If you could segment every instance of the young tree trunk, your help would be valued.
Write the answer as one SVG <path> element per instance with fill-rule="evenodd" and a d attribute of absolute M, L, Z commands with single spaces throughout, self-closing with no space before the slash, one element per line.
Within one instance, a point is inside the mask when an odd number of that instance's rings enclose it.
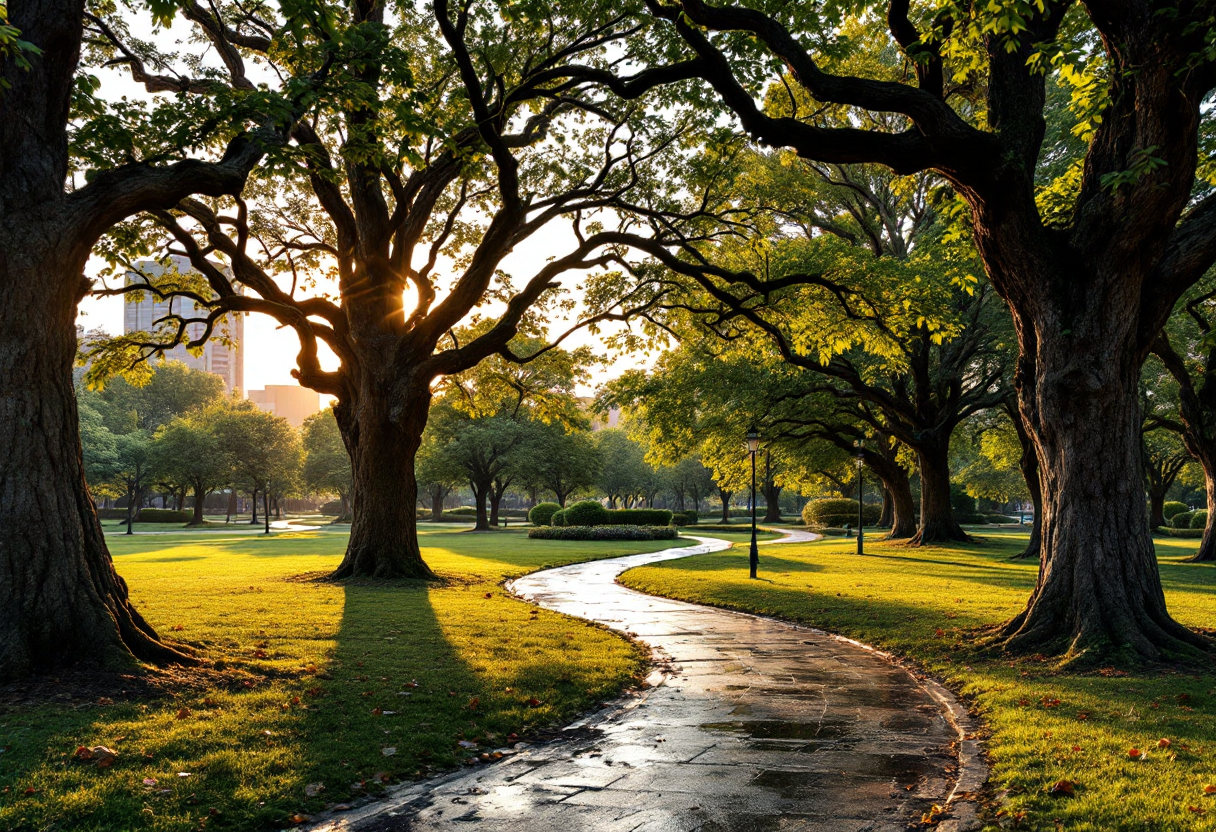
<path fill-rule="evenodd" d="M 733 496 L 733 492 L 720 488 L 718 490 L 721 503 L 721 522 L 724 524 L 729 524 L 730 518 L 730 503 Z"/>
<path fill-rule="evenodd" d="M 1038 582 L 1025 610 L 1001 628 L 1001 644 L 1012 650 L 1053 653 L 1137 656 L 1154 660 L 1194 647 L 1207 647 L 1205 639 L 1174 621 L 1168 614 L 1144 507 L 1138 381 L 1144 356 L 1136 349 L 1136 316 L 1125 314 L 1139 303 L 1139 289 L 1132 298 L 1094 289 L 1091 296 L 1072 298 L 1078 308 L 1067 318 L 1049 313 L 1034 321 L 1018 321 L 1022 355 L 1019 362 L 1019 404 L 1038 451 L 1043 489 L 1042 556 Z"/>
<path fill-rule="evenodd" d="M 256 525 L 258 521 L 258 489 L 254 489 L 251 493 L 250 499 L 251 505 L 251 520 L 249 521 L 250 525 Z"/>
<path fill-rule="evenodd" d="M 127 508 L 126 529 L 125 534 L 132 536 L 133 532 L 134 513 L 136 498 L 136 488 L 132 482 L 128 480 L 127 499 L 128 504 Z"/>
<path fill-rule="evenodd" d="M 446 489 L 439 485 L 433 485 L 430 490 L 431 502 L 431 518 L 432 522 L 441 522 L 443 515 L 443 505 L 446 494 Z"/>
<path fill-rule="evenodd" d="M 770 478 L 762 483 L 761 491 L 766 501 L 766 507 L 762 522 L 767 522 L 771 523 L 780 522 L 782 518 L 779 502 L 780 493 L 782 490 L 782 486 L 776 485 Z"/>
<path fill-rule="evenodd" d="M 270 535 L 270 499 L 268 488 L 263 490 L 263 504 L 264 510 L 263 514 L 264 520 L 264 534 Z"/>
<path fill-rule="evenodd" d="M 126 584 L 115 572 L 84 476 L 72 368 L 76 353 L 75 320 L 77 300 L 86 288 L 82 278 L 66 281 L 63 274 L 80 275 L 88 252 L 59 252 L 63 235 L 29 217 L 0 215 L 0 389 L 0 680 L 9 680 L 78 662 L 116 666 L 130 664 L 132 655 L 148 661 L 192 661 L 185 653 L 163 642 L 129 602 Z"/>
<path fill-rule="evenodd" d="M 909 540 L 910 546 L 928 543 L 971 540 L 955 519 L 950 499 L 950 477 L 947 438 L 946 442 L 926 442 L 917 448 L 921 485 L 921 516 L 918 531 Z"/>
<path fill-rule="evenodd" d="M 499 519 L 501 503 L 505 492 L 505 488 L 501 488 L 492 485 L 489 490 L 489 500 L 490 508 L 489 525 L 495 527 L 499 526 Z"/>
<path fill-rule="evenodd" d="M 204 522 L 204 504 L 209 492 L 202 483 L 197 482 L 193 484 L 194 501 L 192 518 L 190 522 L 191 526 L 201 526 Z"/>
<path fill-rule="evenodd" d="M 476 512 L 475 531 L 489 531 L 489 520 L 487 506 L 489 493 L 491 486 L 486 483 L 469 483 L 474 497 Z"/>
<path fill-rule="evenodd" d="M 1148 489 L 1149 507 L 1149 520 L 1150 528 L 1155 529 L 1167 525 L 1163 507 L 1164 505 L 1167 489 L 1155 488 Z"/>
<path fill-rule="evenodd" d="M 339 402 L 334 408 L 335 417 L 351 460 L 354 485 L 352 496 L 354 507 L 350 537 L 344 559 L 331 577 L 421 578 L 432 579 L 436 576 L 423 560 L 417 536 L 417 486 L 414 463 L 428 415 L 430 392 L 425 386 L 410 393 L 403 402 L 391 402 L 387 392 L 393 385 L 368 378 L 354 402 Z"/>

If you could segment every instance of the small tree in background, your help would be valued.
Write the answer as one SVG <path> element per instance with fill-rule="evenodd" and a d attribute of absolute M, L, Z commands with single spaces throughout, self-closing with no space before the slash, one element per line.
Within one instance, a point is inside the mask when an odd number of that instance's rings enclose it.
<path fill-rule="evenodd" d="M 260 410 L 253 403 L 246 400 L 228 400 L 227 406 L 213 414 L 213 429 L 234 482 L 243 485 L 253 494 L 262 494 L 265 533 L 269 534 L 269 509 L 271 491 L 283 488 L 298 467 L 300 455 L 298 434 L 286 420 Z"/>
<path fill-rule="evenodd" d="M 152 441 L 152 465 L 158 477 L 166 477 L 189 486 L 193 494 L 193 512 L 190 525 L 202 525 L 204 521 L 203 509 L 206 498 L 215 489 L 224 484 L 229 472 L 229 465 L 216 433 L 212 417 L 224 411 L 224 405 L 214 405 L 195 414 L 176 418 L 157 430 Z"/>
<path fill-rule="evenodd" d="M 349 457 L 331 407 L 305 419 L 301 429 L 302 446 L 304 457 L 302 476 L 304 484 L 315 493 L 338 495 L 343 507 L 342 515 L 333 522 L 350 523 L 354 509 L 351 501 L 353 490 L 353 474 Z"/>

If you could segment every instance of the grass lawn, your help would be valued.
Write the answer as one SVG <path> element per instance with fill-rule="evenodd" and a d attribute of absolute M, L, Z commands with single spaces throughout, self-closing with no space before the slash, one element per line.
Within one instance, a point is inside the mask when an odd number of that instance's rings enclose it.
<path fill-rule="evenodd" d="M 969 699 L 989 725 L 994 788 L 1009 791 L 1005 816 L 989 827 L 1083 832 L 1212 830 L 1216 824 L 1216 782 L 1216 670 L 1168 670 L 1064 672 L 1043 658 L 1012 659 L 980 654 L 974 645 L 974 628 L 997 623 L 1020 611 L 1035 582 L 1038 564 L 1007 560 L 1024 545 L 1025 535 L 1016 531 L 976 530 L 987 542 L 976 545 L 912 549 L 896 544 L 867 543 L 868 556 L 858 558 L 851 539 L 830 538 L 810 544 L 769 547 L 761 551 L 761 581 L 749 581 L 736 556 L 720 552 L 626 571 L 621 582 L 650 593 L 782 617 L 820 627 L 914 659 Z M 1216 617 L 1216 566 L 1179 562 L 1199 541 L 1163 538 L 1156 541 L 1169 608 L 1178 620 L 1195 627 L 1212 627 Z M 1049 787 L 1063 779 L 1076 782 L 1074 797 L 1051 797 Z M 1128 755 L 1133 748 L 1143 751 L 1138 761 Z"/>
<path fill-rule="evenodd" d="M 269 537 L 211 529 L 155 535 L 109 535 L 118 571 L 128 581 L 135 604 L 160 632 L 198 646 L 218 667 L 180 675 L 180 684 L 162 696 L 69 697 L 71 689 L 48 702 L 0 702 L 0 829 L 129 830 L 259 829 L 288 825 L 292 816 L 383 789 L 383 783 L 418 776 L 507 744 L 511 735 L 558 724 L 622 690 L 644 667 L 644 655 L 630 643 L 599 627 L 532 607 L 506 594 L 499 582 L 548 565 L 668 548 L 679 543 L 529 541 L 523 530 L 477 535 L 434 525 L 421 531 L 424 555 L 445 584 L 318 583 L 307 578 L 335 568 L 346 545 L 346 532 L 273 533 Z M 105 769 L 72 759 L 76 747 L 99 745 L 118 751 L 114 764 Z"/>

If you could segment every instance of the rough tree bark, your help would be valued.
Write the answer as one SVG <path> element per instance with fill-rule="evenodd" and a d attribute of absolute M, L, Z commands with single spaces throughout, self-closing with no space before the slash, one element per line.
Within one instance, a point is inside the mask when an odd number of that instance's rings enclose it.
<path fill-rule="evenodd" d="M 728 525 L 730 521 L 730 502 L 733 496 L 733 492 L 719 487 L 718 491 L 721 502 L 721 522 Z"/>
<path fill-rule="evenodd" d="M 202 482 L 197 481 L 191 485 L 194 497 L 192 517 L 189 525 L 194 526 L 200 526 L 204 524 L 204 507 L 205 501 L 210 492 Z"/>
<path fill-rule="evenodd" d="M 92 245 L 112 224 L 138 211 L 171 205 L 190 193 L 239 193 L 249 168 L 260 154 L 234 143 L 223 161 L 212 165 L 189 161 L 160 168 L 138 164 L 99 173 L 69 194 L 67 122 L 83 30 L 83 0 L 18 0 L 8 4 L 9 22 L 41 52 L 31 56 L 28 71 L 9 59 L 0 59 L 0 266 L 0 458 L 0 680 L 79 661 L 123 664 L 133 656 L 150 661 L 194 661 L 183 650 L 162 642 L 129 602 L 126 586 L 114 570 L 83 475 L 76 402 L 72 383 L 77 303 L 91 288 L 83 273 Z"/>
<path fill-rule="evenodd" d="M 126 584 L 116 573 L 84 478 L 72 371 L 76 350 L 75 325 L 76 303 L 87 288 L 82 273 L 89 248 L 66 245 L 45 217 L 26 217 L 0 213 L 0 280 L 4 301 L 0 306 L 0 681 L 77 662 L 122 666 L 132 655 L 147 661 L 191 661 L 185 651 L 162 642 L 129 601 Z"/>

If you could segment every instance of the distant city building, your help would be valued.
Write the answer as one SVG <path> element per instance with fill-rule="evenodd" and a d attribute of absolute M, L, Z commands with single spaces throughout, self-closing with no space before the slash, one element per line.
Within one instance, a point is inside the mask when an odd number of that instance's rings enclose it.
<path fill-rule="evenodd" d="M 295 427 L 299 428 L 307 418 L 321 410 L 321 398 L 318 392 L 296 385 L 267 385 L 264 389 L 247 391 L 247 398 L 263 410 L 283 418 Z"/>
<path fill-rule="evenodd" d="M 205 371 L 221 377 L 228 393 L 244 389 L 243 361 L 244 316 L 238 313 L 229 316 L 214 328 L 212 338 L 208 340 L 201 355 L 192 355 L 182 343 L 163 353 L 163 359 L 181 361 L 193 369 Z M 158 299 L 150 292 L 144 292 L 137 296 L 127 295 L 124 319 L 124 333 L 144 332 L 155 333 L 156 321 L 173 312 L 183 318 L 205 318 L 209 312 L 205 309 L 199 309 L 195 302 L 187 298 Z M 126 276 L 126 286 L 145 281 L 141 273 L 153 277 L 162 275 L 165 267 L 158 261 L 140 261 Z M 194 272 L 186 257 L 175 256 L 170 258 L 181 275 Z M 186 331 L 190 339 L 199 338 L 206 328 L 201 322 L 187 325 Z M 225 337 L 232 342 L 231 346 L 220 341 L 218 337 Z"/>

